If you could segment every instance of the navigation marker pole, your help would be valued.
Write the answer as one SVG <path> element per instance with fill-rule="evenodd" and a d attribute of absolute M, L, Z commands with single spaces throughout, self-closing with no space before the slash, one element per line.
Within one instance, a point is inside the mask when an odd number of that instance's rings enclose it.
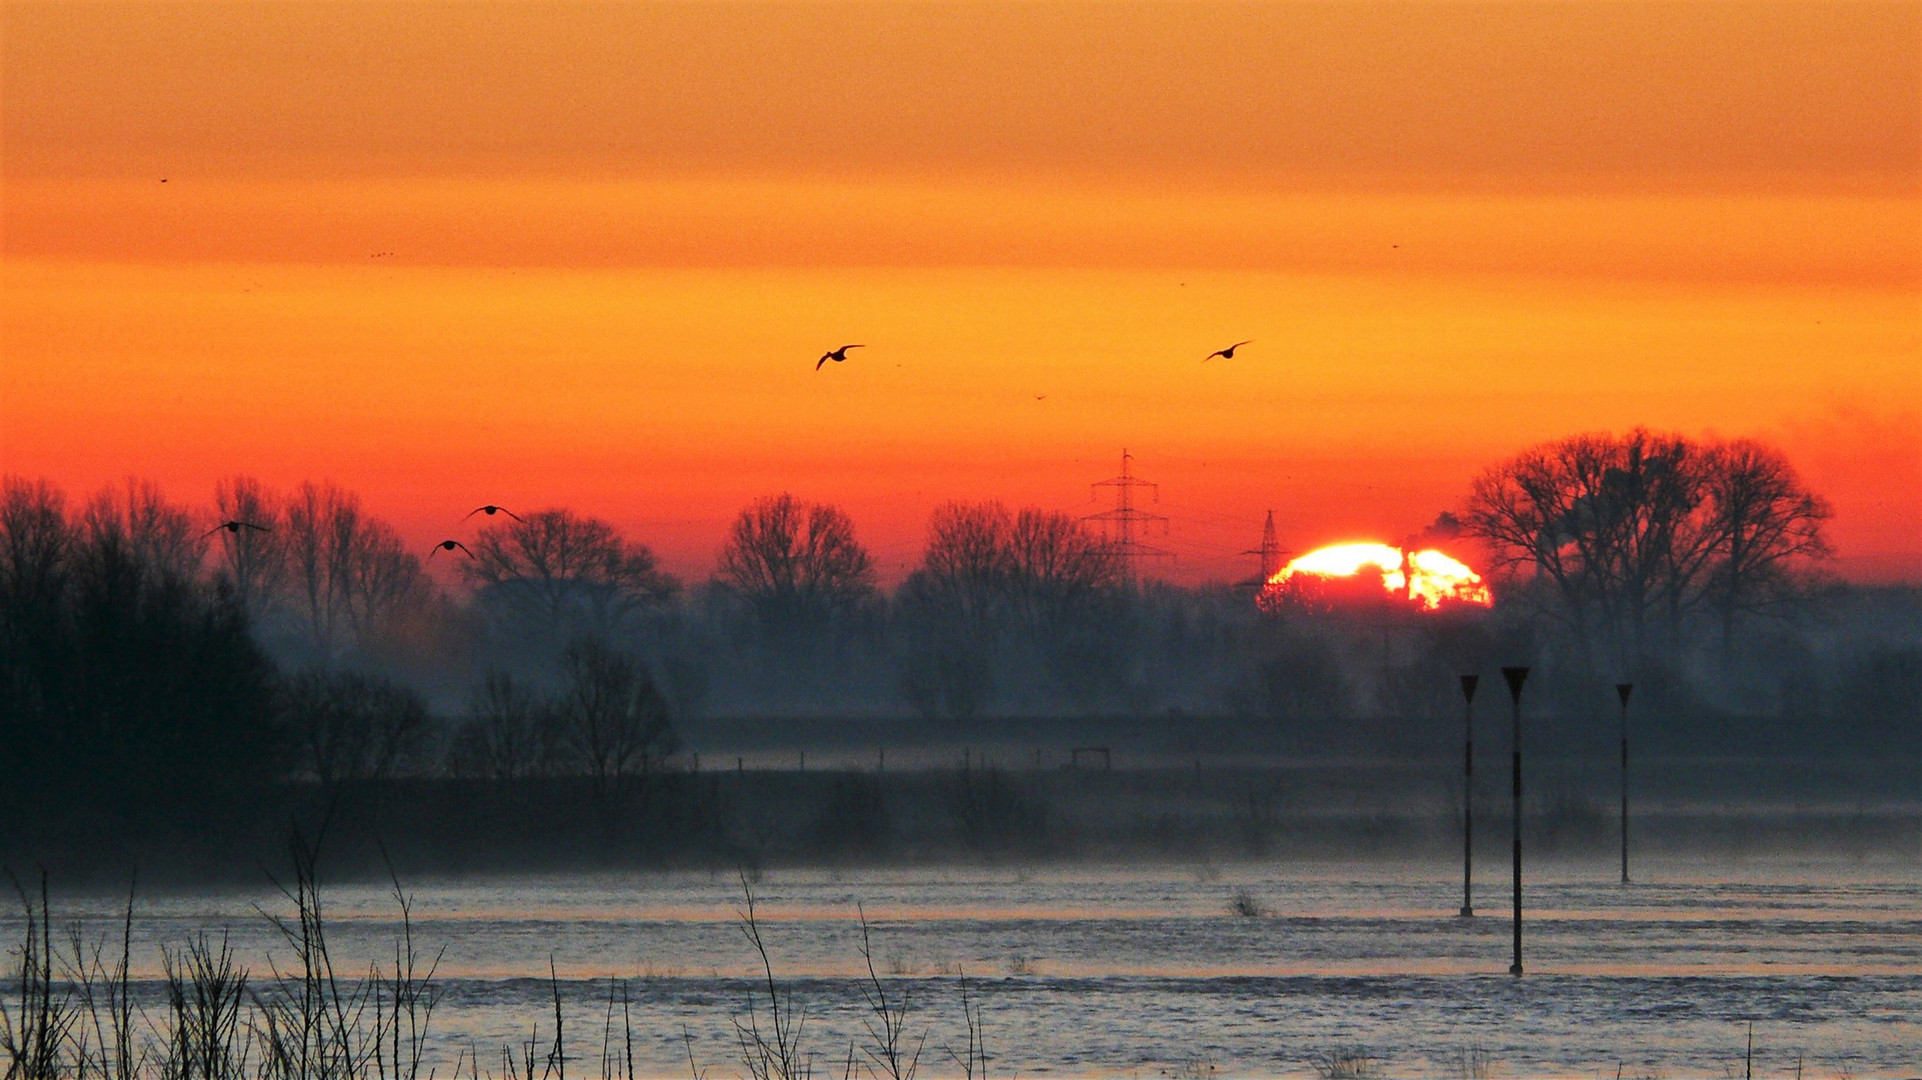
<path fill-rule="evenodd" d="M 1460 684 L 1465 703 L 1465 746 L 1464 769 L 1464 885 L 1463 904 L 1458 914 L 1462 917 L 1472 917 L 1472 825 L 1473 775 L 1472 705 L 1479 679 L 1476 674 L 1460 675 Z"/>
<path fill-rule="evenodd" d="M 1521 828 L 1522 808 L 1521 697 L 1523 686 L 1529 672 L 1528 666 L 1501 668 L 1510 691 L 1513 705 L 1512 720 L 1512 797 L 1513 801 L 1512 824 L 1513 850 L 1513 961 L 1510 968 L 1510 975 L 1523 975 L 1522 954 L 1522 837 Z"/>
<path fill-rule="evenodd" d="M 1630 884 L 1628 846 L 1629 821 L 1628 776 L 1629 759 L 1627 725 L 1628 707 L 1633 683 L 1618 683 L 1615 688 L 1620 702 L 1621 710 L 1620 744 L 1621 758 L 1621 884 Z"/>

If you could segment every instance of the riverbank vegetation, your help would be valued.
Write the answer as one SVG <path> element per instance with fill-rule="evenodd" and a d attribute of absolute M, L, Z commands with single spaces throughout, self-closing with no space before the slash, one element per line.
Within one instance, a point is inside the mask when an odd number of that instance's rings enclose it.
<path fill-rule="evenodd" d="M 483 835 L 554 852 L 602 846 L 604 859 L 936 858 L 957 852 L 1153 851 L 1160 836 L 1271 851 L 1370 821 L 1440 821 L 1459 800 L 1447 780 L 1461 710 L 1457 674 L 1528 662 L 1530 746 L 1578 779 L 1541 787 L 1570 809 L 1600 800 L 1620 721 L 1613 684 L 1635 682 L 1629 730 L 1656 792 L 1687 805 L 1727 772 L 1680 763 L 1725 760 L 1737 774 L 1781 761 L 1866 763 L 1833 788 L 1868 811 L 1922 756 L 1922 591 L 1839 583 L 1822 575 L 1824 506 L 1774 451 L 1753 443 L 1707 444 L 1642 431 L 1559 440 L 1495 466 L 1419 539 L 1487 545 L 1497 602 L 1426 610 L 1377 587 L 1338 605 L 1255 604 L 1261 581 L 1189 587 L 1133 579 L 1119 550 L 1066 515 L 979 502 L 938 508 L 918 567 L 899 583 L 881 583 L 845 512 L 781 495 L 743 508 L 706 583 L 676 581 L 641 540 L 565 507 L 477 517 L 467 544 L 430 552 L 458 569 L 439 578 L 348 490 L 321 483 L 278 494 L 245 477 L 223 482 L 208 507 L 186 506 L 137 481 L 77 502 L 43 482 L 7 478 L 0 502 L 0 858 L 161 866 L 182 874 L 243 870 L 288 821 L 358 820 L 399 848 Z M 1413 771 L 1395 800 L 1326 798 L 1289 778 L 1342 764 Z M 1133 777 L 1116 797 L 1126 826 L 1081 807 L 1095 760 Z M 1246 766 L 1266 770 L 1191 799 L 1159 774 Z"/>
<path fill-rule="evenodd" d="M 290 844 L 292 877 L 279 885 L 282 904 L 259 913 L 275 929 L 284 951 L 262 972 L 245 967 L 225 940 L 202 936 L 161 945 L 159 985 L 136 977 L 133 950 L 136 898 L 130 894 L 117 940 L 93 938 L 56 920 L 44 874 L 36 897 L 15 883 L 23 916 L 0 1004 L 0 1048 L 7 1080 L 433 1080 L 566 1080 L 570 1066 L 600 1080 L 635 1080 L 637 1022 L 628 982 L 608 979 L 600 1029 L 570 1033 L 561 981 L 549 966 L 553 1013 L 530 1018 L 526 1039 L 484 1049 L 469 1042 L 448 1059 L 433 1022 L 446 989 L 438 979 L 440 955 L 415 938 L 411 897 L 396 879 L 391 896 L 399 922 L 390 957 L 358 970 L 332 951 L 315 847 L 297 833 Z M 877 972 L 869 924 L 860 913 L 860 951 L 866 974 L 859 987 L 865 1040 L 827 1048 L 808 1032 L 809 1002 L 778 972 L 765 941 L 752 882 L 742 875 L 738 929 L 760 968 L 730 1004 L 738 1054 L 732 1064 L 748 1080 L 808 1080 L 818 1073 L 847 1080 L 913 1080 L 927 1057 L 941 1056 L 966 1080 L 988 1080 L 991 1057 L 982 1018 L 964 972 L 957 972 L 963 1039 L 930 1046 L 931 1028 L 904 981 Z M 704 1080 L 717 1063 L 699 1061 L 692 1038 L 685 1038 L 688 1076 Z"/>

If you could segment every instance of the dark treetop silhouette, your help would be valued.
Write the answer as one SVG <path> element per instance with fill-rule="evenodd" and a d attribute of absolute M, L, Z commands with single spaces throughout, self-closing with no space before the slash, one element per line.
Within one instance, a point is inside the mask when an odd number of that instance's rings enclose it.
<path fill-rule="evenodd" d="M 876 591 L 871 556 L 855 539 L 853 521 L 838 507 L 803 502 L 786 493 L 761 499 L 740 512 L 723 549 L 715 580 L 746 601 L 763 630 L 778 637 L 815 635 L 826 631 L 837 618 L 850 613 Z"/>
<path fill-rule="evenodd" d="M 1822 529 L 1831 512 L 1826 502 L 1808 490 L 1779 451 L 1750 440 L 1708 441 L 1636 429 L 1624 435 L 1583 434 L 1537 445 L 1485 472 L 1474 482 L 1462 524 L 1466 532 L 1489 545 L 1496 571 L 1532 581 L 1539 611 L 1565 624 L 1585 658 L 1593 645 L 1607 647 L 1618 665 L 1680 646 L 1695 615 L 1709 615 L 1720 627 L 1722 648 L 1729 650 L 1740 614 L 1792 614 L 1803 606 L 1812 583 L 1802 571 L 1830 552 Z"/>

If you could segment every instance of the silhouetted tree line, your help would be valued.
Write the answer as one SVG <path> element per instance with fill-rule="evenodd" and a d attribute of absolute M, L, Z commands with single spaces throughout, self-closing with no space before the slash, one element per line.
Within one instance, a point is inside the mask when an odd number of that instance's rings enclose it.
<path fill-rule="evenodd" d="M 946 504 L 933 512 L 923 564 L 902 583 L 897 602 L 902 627 L 901 684 L 906 699 L 922 712 L 964 719 L 978 714 L 1002 681 L 1050 683 L 1075 706 L 1101 705 L 1102 689 L 1120 676 L 1127 636 L 1123 565 L 1110 548 L 1069 516 L 1030 508 L 1014 514 L 999 503 Z"/>
<path fill-rule="evenodd" d="M 1817 581 L 1807 569 L 1830 552 L 1822 531 L 1830 512 L 1825 502 L 1805 488 L 1781 452 L 1751 440 L 1704 442 L 1637 429 L 1624 436 L 1583 435 L 1540 445 L 1487 471 L 1474 484 L 1468 507 L 1467 531 L 1488 542 L 1500 568 L 1514 573 L 1508 596 L 1558 620 L 1587 657 L 1598 644 L 1619 667 L 1633 668 L 1652 652 L 1679 649 L 1695 623 L 1711 620 L 1725 653 L 1733 649 L 1738 621 L 1743 615 L 1799 615 Z"/>
<path fill-rule="evenodd" d="M 1541 666 L 1544 708 L 1576 719 L 1602 710 L 1610 683 L 1632 677 L 1664 716 L 1799 717 L 1827 729 L 1912 728 L 1922 715 L 1915 592 L 1842 588 L 1820 576 L 1827 508 L 1774 449 L 1748 441 L 1706 443 L 1638 430 L 1623 436 L 1585 435 L 1537 446 L 1480 476 L 1460 511 L 1429 530 L 1486 542 L 1494 560 L 1497 608 L 1419 613 L 1377 589 L 1377 604 L 1257 611 L 1249 584 L 1186 588 L 1131 580 L 1112 548 L 1073 517 L 993 503 L 950 503 L 934 510 L 921 563 L 894 589 L 883 589 L 846 513 L 784 494 L 755 501 L 733 521 L 712 580 L 689 587 L 663 571 L 651 550 L 609 523 L 559 507 L 487 520 L 458 554 L 460 589 L 440 588 L 391 527 L 330 483 L 277 494 L 244 477 L 219 484 L 211 510 L 191 512 L 135 481 L 76 505 L 44 483 L 8 478 L 0 509 L 0 799 L 16 821 L 48 803 L 81 801 L 101 812 L 186 822 L 288 784 L 336 794 L 399 778 L 448 776 L 500 782 L 574 778 L 612 806 L 645 792 L 701 717 L 916 713 L 957 732 L 984 715 L 1242 716 L 1250 732 L 1313 733 L 1299 745 L 1324 747 L 1455 711 L 1454 674 L 1520 658 Z"/>
<path fill-rule="evenodd" d="M 190 516 L 164 502 L 150 485 L 133 483 L 72 508 L 48 485 L 9 480 L 0 494 L 0 801 L 5 827 L 29 820 L 65 820 L 86 831 L 104 826 L 134 829 L 153 817 L 178 822 L 220 819 L 247 799 L 250 787 L 277 780 L 291 760 L 291 747 L 271 722 L 276 669 L 249 631 L 249 619 L 232 589 L 201 576 L 201 551 Z"/>

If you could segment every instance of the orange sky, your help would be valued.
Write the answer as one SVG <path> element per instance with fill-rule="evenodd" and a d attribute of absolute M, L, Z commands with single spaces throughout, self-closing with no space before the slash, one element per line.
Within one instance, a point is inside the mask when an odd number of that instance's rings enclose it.
<path fill-rule="evenodd" d="M 705 574 L 728 517 L 751 497 L 783 489 L 845 504 L 891 575 L 915 557 L 927 509 L 943 499 L 992 497 L 1081 512 L 1126 445 L 1160 489 L 1180 579 L 1243 576 L 1268 507 L 1290 546 L 1406 534 L 1458 502 L 1477 469 L 1540 438 L 1637 425 L 1775 440 L 1835 504 L 1834 538 L 1851 576 L 1922 579 L 1922 4 L 797 2 L 756 3 L 3 5 L 0 467 L 86 490 L 133 472 L 202 502 L 219 476 L 245 470 L 279 486 L 328 477 L 356 490 L 425 548 L 475 504 L 570 505 L 627 525 L 687 574 Z M 816 374 L 813 357 L 849 340 L 870 346 Z M 1199 358 L 1239 338 L 1256 339 L 1232 361 Z"/>

